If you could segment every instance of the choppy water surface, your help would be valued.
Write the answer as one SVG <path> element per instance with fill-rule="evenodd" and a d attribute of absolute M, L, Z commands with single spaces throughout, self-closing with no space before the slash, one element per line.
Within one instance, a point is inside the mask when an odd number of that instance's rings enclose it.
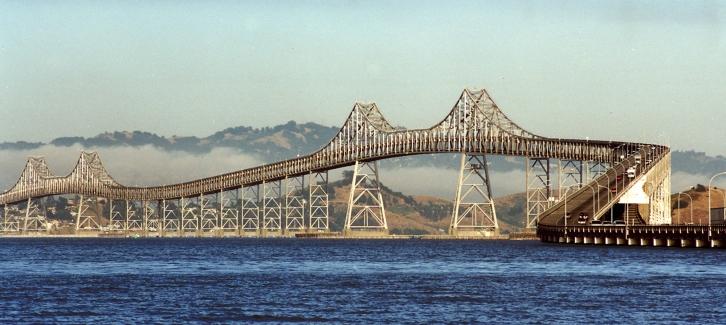
<path fill-rule="evenodd" d="M 109 322 L 132 323 L 174 322 L 286 322 L 375 323 L 547 322 L 630 323 L 643 322 L 722 323 L 726 318 L 726 250 L 577 246 L 563 246 L 523 241 L 329 240 L 261 239 L 0 239 L 0 323 Z"/>

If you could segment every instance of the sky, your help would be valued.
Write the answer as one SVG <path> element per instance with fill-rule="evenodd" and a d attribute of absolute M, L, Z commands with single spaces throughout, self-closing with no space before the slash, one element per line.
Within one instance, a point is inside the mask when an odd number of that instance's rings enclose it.
<path fill-rule="evenodd" d="M 463 88 L 486 88 L 501 108 L 522 127 L 544 136 L 654 142 L 726 156 L 726 1 L 403 1 L 118 1 L 1 1 L 0 14 L 0 141 L 48 141 L 61 136 L 90 136 L 113 130 L 142 130 L 164 135 L 208 135 L 223 128 L 241 125 L 260 127 L 294 121 L 341 125 L 355 101 L 376 101 L 392 123 L 411 128 L 432 126 L 448 112 Z"/>

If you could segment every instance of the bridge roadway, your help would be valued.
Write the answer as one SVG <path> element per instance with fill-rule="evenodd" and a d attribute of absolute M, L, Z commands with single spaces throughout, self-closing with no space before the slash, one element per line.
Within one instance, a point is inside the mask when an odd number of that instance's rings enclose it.
<path fill-rule="evenodd" d="M 537 228 L 537 234 L 543 242 L 570 244 L 616 245 L 641 246 L 694 247 L 704 247 L 721 248 L 726 247 L 726 225 L 676 225 L 664 224 L 658 225 L 636 224 L 626 219 L 624 224 L 592 224 L 592 220 L 607 220 L 607 213 L 627 191 L 637 184 L 638 179 L 645 176 L 654 166 L 669 158 L 668 149 L 652 146 L 640 148 L 639 152 L 641 163 L 636 161 L 635 155 L 631 155 L 588 184 L 573 193 L 541 214 Z M 592 216 L 584 225 L 576 222 L 580 211 Z M 631 167 L 636 169 L 636 177 L 628 178 L 626 170 Z M 608 186 L 599 186 L 602 182 Z"/>

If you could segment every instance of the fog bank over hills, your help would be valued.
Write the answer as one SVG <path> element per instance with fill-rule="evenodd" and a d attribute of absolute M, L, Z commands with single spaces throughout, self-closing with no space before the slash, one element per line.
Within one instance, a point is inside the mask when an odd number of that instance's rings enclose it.
<path fill-rule="evenodd" d="M 163 137 L 152 133 L 139 131 L 127 132 L 106 132 L 90 138 L 76 137 L 59 137 L 47 143 L 11 142 L 0 143 L 0 189 L 7 189 L 15 183 L 28 156 L 45 156 L 53 173 L 61 176 L 70 172 L 81 150 L 93 150 L 98 151 L 107 169 L 119 182 L 129 185 L 151 185 L 175 183 L 241 169 L 311 153 L 325 145 L 338 132 L 338 127 L 329 127 L 314 123 L 299 124 L 291 121 L 274 127 L 254 128 L 243 126 L 225 129 L 206 137 L 182 136 Z M 381 162 L 381 178 L 386 184 L 399 191 L 414 195 L 432 195 L 447 198 L 453 197 L 460 158 L 453 154 L 437 154 L 388 159 Z M 675 151 L 672 158 L 673 166 L 673 192 L 682 190 L 698 183 L 706 183 L 711 175 L 726 170 L 726 158 L 722 156 L 712 157 L 700 152 L 690 151 Z M 521 192 L 524 188 L 524 163 L 521 157 L 489 156 L 492 178 L 495 196 Z M 342 172 L 337 170 L 330 173 L 331 181 L 341 178 Z M 726 181 L 719 181 L 719 186 L 726 186 Z"/>

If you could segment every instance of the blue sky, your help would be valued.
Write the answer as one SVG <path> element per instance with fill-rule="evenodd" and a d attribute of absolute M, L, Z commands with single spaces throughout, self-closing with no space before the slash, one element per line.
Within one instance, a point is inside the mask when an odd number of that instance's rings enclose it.
<path fill-rule="evenodd" d="M 111 130 L 144 130 L 166 135 L 204 135 L 236 125 L 268 126 L 293 120 L 339 126 L 356 100 L 376 101 L 391 121 L 406 127 L 428 127 L 444 117 L 464 87 L 487 88 L 498 103 L 519 125 L 545 136 L 648 141 L 671 144 L 675 149 L 693 149 L 726 156 L 726 1 L 567 1 L 457 2 L 401 1 L 394 3 L 370 1 L 331 2 L 319 1 L 238 2 L 228 1 L 123 1 L 119 2 L 51 1 L 2 1 L 0 7 L 0 141 L 44 141 L 68 135 L 90 136 Z"/>

